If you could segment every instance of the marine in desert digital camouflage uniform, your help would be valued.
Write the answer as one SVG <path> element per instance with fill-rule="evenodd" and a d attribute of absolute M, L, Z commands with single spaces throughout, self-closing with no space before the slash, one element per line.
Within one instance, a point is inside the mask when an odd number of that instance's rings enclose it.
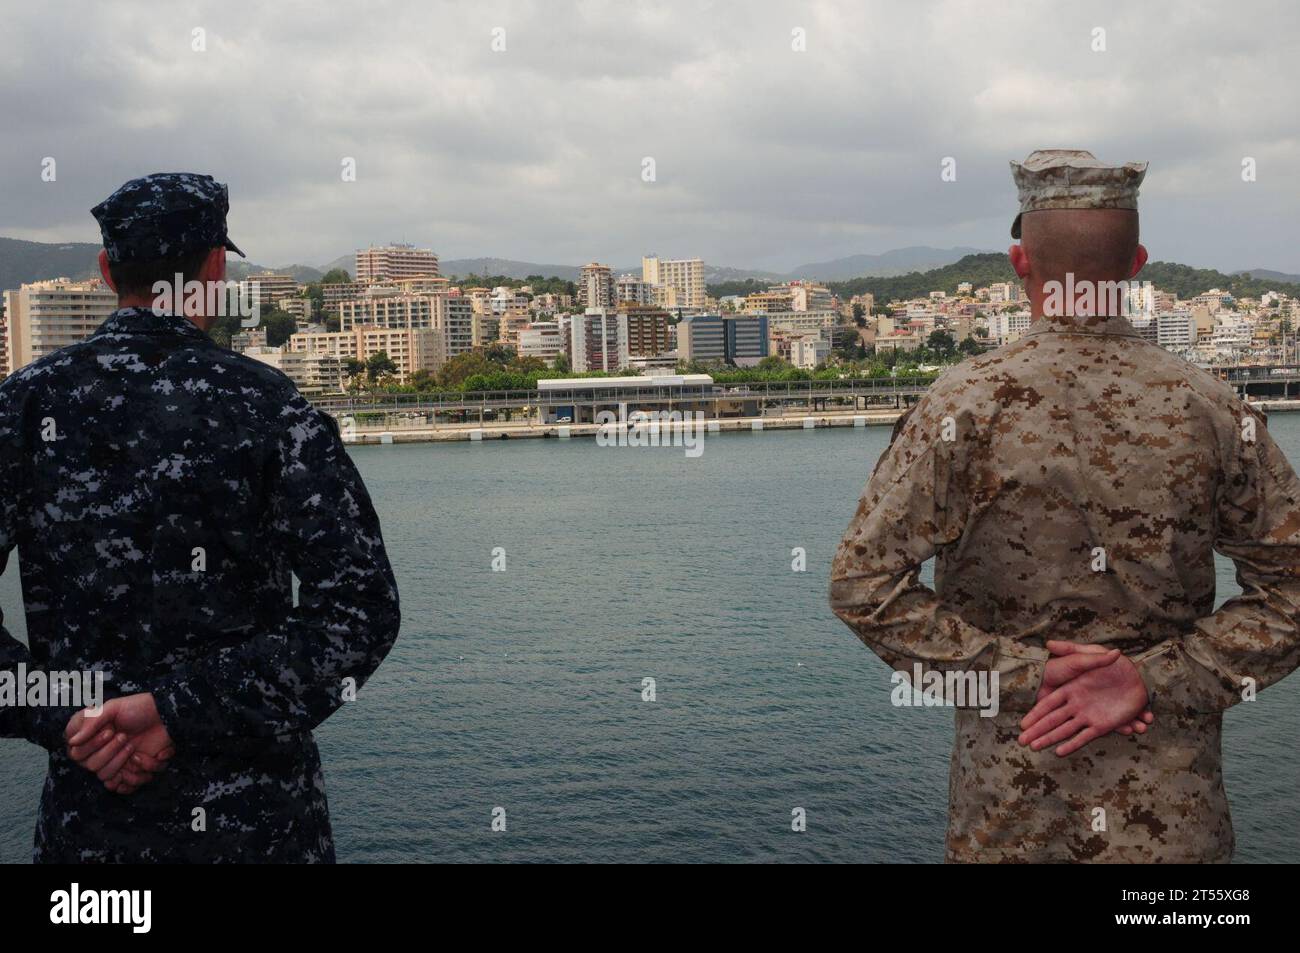
<path fill-rule="evenodd" d="M 216 318 L 138 305 L 118 307 L 89 338 L 35 360 L 0 384 L 0 571 L 15 545 L 20 551 L 28 643 L 25 647 L 0 626 L 0 670 L 103 672 L 109 701 L 97 723 L 110 722 L 120 734 L 96 749 L 66 737 L 75 708 L 0 708 L 0 736 L 25 738 L 49 750 L 49 767 L 38 816 L 34 858 L 44 862 L 331 862 L 335 855 L 319 754 L 311 730 L 343 704 L 384 659 L 399 631 L 398 593 L 374 508 L 332 420 L 309 404 L 283 372 L 217 345 L 200 327 Z M 121 276 L 175 262 L 187 273 L 223 278 L 226 247 L 227 187 L 202 174 L 161 173 L 130 181 L 93 210 L 105 238 L 101 266 L 115 276 L 120 304 L 127 293 Z M 133 768 L 134 758 L 172 753 L 170 761 Z"/>
<path fill-rule="evenodd" d="M 1136 196 L 1146 165 L 1103 166 L 1086 152 L 1040 151 L 1012 169 L 1022 196 L 1012 256 L 1031 296 L 1036 321 L 1017 341 L 948 369 L 898 424 L 890 447 L 878 462 L 833 563 L 831 606 L 871 649 L 896 669 L 991 670 L 999 674 L 1001 711 L 993 718 L 959 707 L 950 763 L 948 861 L 1208 862 L 1229 860 L 1235 842 L 1222 778 L 1221 712 L 1292 671 L 1300 659 L 1300 483 L 1257 412 L 1245 405 L 1226 384 L 1139 336 L 1123 316 L 1044 317 L 1039 261 L 1079 254 L 1082 271 L 1110 228 L 1133 230 L 1127 253 L 1139 268 L 1146 254 L 1136 243 Z M 1120 649 L 1112 671 L 1134 664 L 1156 718 L 1146 733 L 1108 731 L 1067 756 L 1020 745 L 1021 719 L 1036 704 L 1049 662 L 1048 639 Z M 1215 550 L 1234 560 L 1243 594 L 1215 610 Z M 917 581 L 921 565 L 936 556 L 934 591 Z"/>

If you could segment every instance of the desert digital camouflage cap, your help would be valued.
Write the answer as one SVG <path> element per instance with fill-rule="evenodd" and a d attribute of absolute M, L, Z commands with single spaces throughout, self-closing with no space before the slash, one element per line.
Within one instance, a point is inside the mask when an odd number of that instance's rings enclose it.
<path fill-rule="evenodd" d="M 129 181 L 90 211 L 100 225 L 104 247 L 111 262 L 145 261 L 172 258 L 191 252 L 223 246 L 243 257 L 244 253 L 229 239 L 226 229 L 226 216 L 229 206 L 227 186 L 207 175 L 192 173 L 156 173 Z"/>
<path fill-rule="evenodd" d="M 1020 212 L 1012 224 L 1011 237 L 1020 239 L 1021 214 L 1027 212 L 1049 209 L 1137 209 L 1138 190 L 1147 169 L 1147 162 L 1130 162 L 1120 166 L 1106 165 L 1086 150 L 1052 149 L 1033 151 L 1023 163 L 1011 161 L 1012 176 L 1019 190 Z"/>

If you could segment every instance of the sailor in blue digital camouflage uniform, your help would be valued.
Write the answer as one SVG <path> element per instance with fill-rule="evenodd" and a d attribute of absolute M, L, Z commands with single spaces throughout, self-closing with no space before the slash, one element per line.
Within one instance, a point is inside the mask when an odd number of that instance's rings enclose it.
<path fill-rule="evenodd" d="M 313 408 L 279 370 L 216 345 L 205 332 L 216 320 L 206 312 L 185 317 L 155 308 L 154 281 L 225 279 L 225 249 L 241 253 L 226 235 L 227 188 L 206 175 L 154 174 L 128 183 L 92 210 L 104 236 L 101 269 L 119 295 L 119 308 L 89 338 L 34 361 L 0 385 L 0 571 L 12 549 L 19 548 L 29 648 L 0 627 L 0 671 L 104 672 L 107 702 L 97 719 L 67 708 L 0 709 L 2 735 L 26 738 L 50 750 L 33 854 L 41 862 L 330 862 L 334 851 L 321 765 L 311 730 L 354 694 L 390 650 L 399 629 L 398 593 L 372 503 L 331 419 Z M 301 584 L 295 607 L 291 575 Z"/>

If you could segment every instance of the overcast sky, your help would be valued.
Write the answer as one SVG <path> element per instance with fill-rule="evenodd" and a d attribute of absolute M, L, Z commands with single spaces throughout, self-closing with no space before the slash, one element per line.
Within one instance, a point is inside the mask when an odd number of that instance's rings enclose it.
<path fill-rule="evenodd" d="M 398 240 L 430 246 L 445 258 L 491 256 L 561 264 L 636 262 L 646 252 L 777 271 L 809 262 L 912 245 L 1006 248 L 1016 202 L 1007 162 L 1040 147 L 1086 147 L 1107 161 L 1147 160 L 1152 164 L 1142 191 L 1143 237 L 1154 258 L 1225 269 L 1260 267 L 1300 273 L 1297 213 L 1300 209 L 1300 17 L 1294 0 L 1154 3 L 1006 2 L 636 2 L 266 2 L 70 3 L 0 0 L 0 235 L 43 241 L 99 241 L 89 208 L 128 178 L 154 171 L 204 171 L 231 185 L 230 234 L 258 264 L 320 264 L 361 245 Z M 342 157 L 356 158 L 357 181 L 341 181 Z M 940 181 L 943 158 L 956 159 L 956 182 Z M 1257 181 L 1242 182 L 1244 157 L 1257 160 Z M 40 180 L 46 156 L 56 159 L 57 181 Z M 642 181 L 643 158 L 654 158 L 656 182 Z M 206 52 L 192 50 L 194 29 L 206 31 Z M 806 51 L 792 50 L 794 29 L 806 31 Z M 1105 52 L 1093 52 L 1096 27 L 1105 28 Z M 497 28 L 504 30 L 505 51 L 491 49 Z"/>

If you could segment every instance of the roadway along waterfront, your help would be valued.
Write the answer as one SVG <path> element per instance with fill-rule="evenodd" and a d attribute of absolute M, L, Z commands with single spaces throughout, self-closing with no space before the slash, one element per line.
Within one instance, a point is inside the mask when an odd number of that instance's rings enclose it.
<path fill-rule="evenodd" d="M 598 414 L 609 410 L 621 418 L 635 411 L 690 414 L 704 413 L 709 433 L 892 424 L 929 387 L 930 379 L 919 377 L 721 384 L 676 376 L 642 381 L 601 378 L 544 381 L 537 390 L 458 393 L 329 395 L 314 398 L 315 405 L 339 419 L 346 441 L 357 444 L 432 442 L 522 438 L 567 438 L 596 435 Z M 1300 400 L 1291 398 L 1289 382 L 1300 374 L 1295 368 L 1231 368 L 1208 369 L 1268 413 L 1300 409 Z M 1252 394 L 1250 384 L 1262 385 Z"/>
<path fill-rule="evenodd" d="M 356 424 L 343 429 L 345 443 L 360 445 L 524 439 L 564 439 L 595 436 L 601 430 L 601 424 L 589 423 L 571 424 L 539 423 L 534 420 L 475 423 L 447 423 L 431 426 L 426 422 L 399 417 L 367 426 Z M 873 409 L 865 412 L 831 411 L 814 414 L 798 413 L 752 417 L 706 419 L 704 423 L 707 434 L 844 427 L 869 427 L 892 426 L 904 412 L 901 408 Z M 1252 405 L 1268 414 L 1300 411 L 1300 400 L 1252 401 Z M 656 423 L 663 433 L 690 425 L 684 423 Z"/>
<path fill-rule="evenodd" d="M 602 425 L 593 423 L 567 424 L 546 424 L 527 421 L 482 424 L 448 424 L 432 427 L 417 423 L 392 427 L 356 427 L 343 433 L 348 444 L 373 444 L 514 439 L 592 437 L 600 431 Z M 711 419 L 704 420 L 704 430 L 710 434 L 729 432 L 758 432 L 768 430 L 813 429 L 832 427 L 858 427 L 892 425 L 902 414 L 903 410 L 887 409 L 861 413 L 836 411 L 814 415 L 796 414 L 776 416 Z M 687 422 L 654 424 L 663 433 L 692 426 Z"/>

